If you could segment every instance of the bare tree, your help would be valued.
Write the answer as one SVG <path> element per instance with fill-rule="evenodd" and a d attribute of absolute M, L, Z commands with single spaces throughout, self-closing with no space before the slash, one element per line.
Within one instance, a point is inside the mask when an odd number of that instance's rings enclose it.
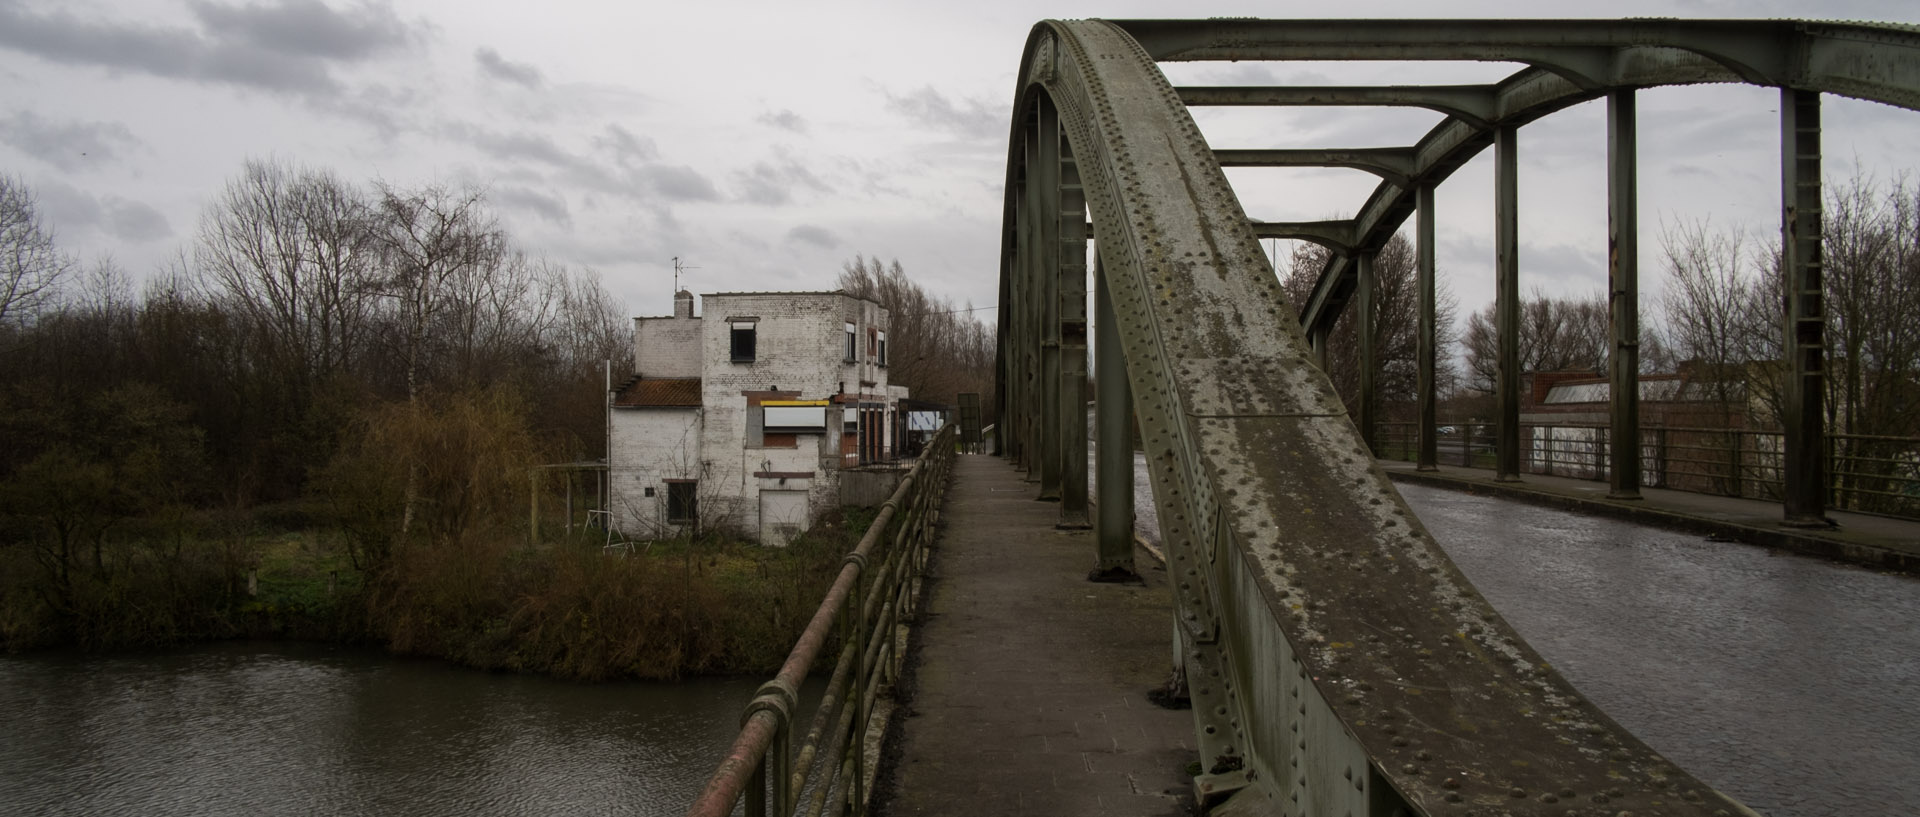
<path fill-rule="evenodd" d="M 30 323 L 58 292 L 62 280 L 75 266 L 73 259 L 57 251 L 53 230 L 41 224 L 35 196 L 23 181 L 10 175 L 0 174 L 0 325 Z"/>
<path fill-rule="evenodd" d="M 1379 370 L 1376 374 L 1377 399 L 1384 405 L 1410 406 L 1418 397 L 1418 339 L 1419 305 L 1416 251 L 1411 242 L 1395 234 L 1375 257 L 1373 265 L 1375 282 L 1373 341 Z M 1336 321 L 1328 341 L 1327 371 L 1351 411 L 1359 399 L 1359 339 L 1355 314 L 1357 303 Z M 1283 273 L 1282 286 L 1294 304 L 1302 303 L 1309 296 L 1332 255 L 1325 247 L 1307 242 L 1297 243 Z M 1436 285 L 1436 391 L 1442 394 L 1450 392 L 1455 375 L 1448 350 L 1453 342 L 1449 328 L 1454 324 L 1457 301 L 1443 285 Z"/>
<path fill-rule="evenodd" d="M 418 398 L 431 331 L 450 307 L 459 305 L 454 282 L 500 263 L 506 251 L 506 239 L 480 190 L 470 188 L 454 189 L 432 184 L 415 190 L 402 190 L 381 184 L 373 235 L 381 258 L 380 290 L 394 301 L 406 392 L 410 401 Z"/>
<path fill-rule="evenodd" d="M 951 301 L 935 297 L 908 276 L 897 259 L 886 265 L 878 259 L 858 256 L 844 266 L 838 282 L 840 289 L 858 297 L 872 298 L 889 310 L 889 383 L 907 386 L 915 398 L 950 403 L 956 402 L 958 393 L 972 392 L 990 396 L 993 380 L 995 333 L 973 316 L 972 304 L 957 308 Z"/>
<path fill-rule="evenodd" d="M 370 242 L 368 204 L 357 190 L 328 172 L 294 167 L 269 161 L 250 160 L 203 217 L 195 259 L 229 309 L 245 316 L 259 332 L 296 392 L 306 391 L 315 380 L 344 370 L 360 348 L 370 309 L 373 248 Z"/>
<path fill-rule="evenodd" d="M 1663 302 L 1672 356 L 1691 365 L 1699 373 L 1694 387 L 1707 389 L 1711 397 L 1728 412 L 1746 410 L 1741 403 L 1750 397 L 1777 404 L 1779 386 L 1774 370 L 1764 362 L 1778 359 L 1780 346 L 1777 265 L 1764 265 L 1765 249 L 1750 248 L 1748 235 L 1737 229 L 1715 233 L 1705 221 L 1663 224 L 1661 242 L 1669 279 Z"/>
<path fill-rule="evenodd" d="M 1583 298 L 1558 299 L 1536 291 L 1519 304 L 1519 367 L 1522 372 L 1559 371 L 1588 371 L 1600 376 L 1608 366 L 1610 317 L 1606 294 L 1602 291 Z M 1481 392 L 1493 392 L 1498 370 L 1495 305 L 1489 304 L 1484 310 L 1470 315 L 1463 340 L 1468 370 L 1466 388 Z"/>

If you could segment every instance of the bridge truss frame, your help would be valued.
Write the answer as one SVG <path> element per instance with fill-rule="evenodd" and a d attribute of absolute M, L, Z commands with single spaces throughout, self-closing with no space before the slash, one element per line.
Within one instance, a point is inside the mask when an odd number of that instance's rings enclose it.
<path fill-rule="evenodd" d="M 1451 563 L 1371 459 L 1365 414 L 1356 427 L 1314 361 L 1341 309 L 1367 297 L 1372 257 L 1416 209 L 1421 300 L 1421 463 L 1433 465 L 1433 187 L 1488 145 L 1496 147 L 1497 317 L 1500 351 L 1500 474 L 1518 476 L 1516 129 L 1547 114 L 1603 95 L 1609 99 L 1610 261 L 1615 439 L 1635 439 L 1638 301 L 1634 199 L 1635 88 L 1736 81 L 1781 88 L 1786 344 L 1790 359 L 1787 523 L 1823 524 L 1819 96 L 1823 91 L 1920 109 L 1920 36 L 1913 28 L 1786 21 L 1464 21 L 1044 21 L 1033 28 L 1023 55 L 1011 128 L 1003 231 L 998 452 L 1011 456 L 1062 509 L 1062 525 L 1085 523 L 1086 239 L 1094 237 L 1101 467 L 1097 564 L 1130 567 L 1122 509 L 1131 499 L 1130 455 L 1122 406 L 1138 419 L 1176 600 L 1175 642 L 1191 687 L 1203 770 L 1195 789 L 1215 813 L 1309 815 L 1654 813 L 1715 815 L 1751 812 L 1680 770 L 1601 713 L 1526 644 Z M 1416 105 L 1448 117 L 1410 148 L 1213 151 L 1193 123 L 1187 105 Z M 1529 65 L 1496 85 L 1341 88 L 1173 88 L 1158 60 L 1497 60 Z M 1383 178 L 1355 219 L 1311 223 L 1251 223 L 1221 166 L 1358 166 Z M 1308 238 L 1336 251 L 1307 304 L 1289 305 L 1257 241 L 1265 237 Z M 1637 496 L 1637 462 L 1614 462 L 1614 495 Z"/>

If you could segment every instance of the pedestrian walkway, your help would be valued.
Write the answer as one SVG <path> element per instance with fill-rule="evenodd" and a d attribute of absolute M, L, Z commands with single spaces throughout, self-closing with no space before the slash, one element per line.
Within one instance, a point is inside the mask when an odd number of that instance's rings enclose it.
<path fill-rule="evenodd" d="M 1878 568 L 1920 572 L 1920 521 L 1830 510 L 1827 515 L 1837 526 L 1829 530 L 1783 527 L 1780 503 L 1655 488 L 1642 488 L 1640 500 L 1609 500 L 1607 482 L 1528 474 L 1518 482 L 1495 482 L 1493 471 L 1442 465 L 1438 471 L 1420 472 L 1409 462 L 1381 460 L 1379 464 L 1396 480 L 1464 490 L 1583 512 L 1609 515 L 1663 527 L 1695 531 L 1731 540 L 1853 562 Z"/>
<path fill-rule="evenodd" d="M 934 585 L 917 636 L 920 646 L 906 675 L 901 736 L 889 753 L 890 785 L 881 786 L 877 813 L 891 817 L 950 815 L 1082 815 L 1168 817 L 1190 813 L 1188 765 L 1194 759 L 1192 713 L 1162 709 L 1147 701 L 1148 690 L 1165 681 L 1172 663 L 1170 594 L 1155 562 L 1139 555 L 1145 585 L 1097 584 L 1086 580 L 1096 553 L 1089 531 L 1056 531 L 1059 505 L 1035 501 L 1038 489 L 1003 459 L 974 455 L 958 458 L 933 563 Z"/>

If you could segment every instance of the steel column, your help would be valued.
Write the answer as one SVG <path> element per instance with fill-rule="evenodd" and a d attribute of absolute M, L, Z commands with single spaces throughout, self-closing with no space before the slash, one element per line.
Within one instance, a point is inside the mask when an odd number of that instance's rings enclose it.
<path fill-rule="evenodd" d="M 1132 398 L 1111 295 L 1101 262 L 1096 255 L 1094 278 L 1095 302 L 1095 345 L 1097 385 L 1097 489 L 1099 493 L 1095 531 L 1097 546 L 1096 573 L 1108 574 L 1118 571 L 1133 572 L 1134 476 L 1132 438 Z"/>
<path fill-rule="evenodd" d="M 1793 526 L 1826 526 L 1832 523 L 1825 517 L 1824 428 L 1823 420 L 1824 350 L 1820 93 L 1783 87 L 1781 96 L 1783 212 L 1783 254 L 1785 330 L 1783 345 L 1789 368 L 1784 404 L 1785 425 L 1784 523 Z"/>
<path fill-rule="evenodd" d="M 1087 213 L 1077 165 L 1065 137 L 1056 127 L 1053 138 L 1059 160 L 1050 167 L 1057 182 L 1052 213 L 1057 237 L 1053 244 L 1057 259 L 1056 300 L 1059 365 L 1058 447 L 1062 458 L 1060 519 L 1056 526 L 1062 529 L 1085 529 L 1091 526 L 1088 516 L 1087 334 Z"/>
<path fill-rule="evenodd" d="M 1037 164 L 1030 172 L 1029 201 L 1033 203 L 1038 228 L 1036 244 L 1032 247 L 1036 280 L 1037 312 L 1040 316 L 1039 429 L 1036 435 L 1041 501 L 1059 501 L 1061 497 L 1065 440 L 1060 439 L 1062 426 L 1061 351 L 1059 288 L 1060 249 L 1059 240 L 1059 133 L 1057 112 L 1049 101 L 1042 97 L 1038 103 L 1037 139 L 1038 143 Z"/>
<path fill-rule="evenodd" d="M 1018 266 L 1023 276 L 1025 307 L 1022 311 L 1023 335 L 1019 351 L 1024 359 L 1023 388 L 1024 397 L 1022 463 L 1026 468 L 1026 482 L 1040 482 L 1046 441 L 1044 418 L 1045 404 L 1041 377 L 1043 332 L 1041 328 L 1045 320 L 1044 284 L 1039 269 L 1043 247 L 1038 189 L 1041 184 L 1041 141 L 1036 117 L 1024 131 L 1024 182 L 1021 200 L 1021 228 L 1023 232 Z"/>
<path fill-rule="evenodd" d="M 1518 275 L 1517 126 L 1503 124 L 1496 131 L 1495 193 L 1496 269 L 1496 319 L 1497 349 L 1496 481 L 1518 481 L 1520 468 L 1519 406 L 1520 372 L 1518 333 L 1519 292 Z"/>
<path fill-rule="evenodd" d="M 1635 90 L 1619 88 L 1608 93 L 1608 150 L 1610 318 L 1611 341 L 1610 370 L 1610 423 L 1609 498 L 1639 500 L 1641 483 L 1638 370 L 1639 366 L 1638 343 L 1639 335 L 1637 209 L 1637 121 Z"/>
<path fill-rule="evenodd" d="M 1376 369 L 1378 364 L 1375 334 L 1377 325 L 1375 297 L 1376 287 L 1375 272 L 1376 252 L 1364 251 L 1358 254 L 1358 276 L 1357 311 L 1355 323 L 1358 340 L 1358 387 L 1356 419 L 1362 440 L 1370 454 L 1377 455 L 1378 449 L 1376 434 L 1378 419 Z"/>
<path fill-rule="evenodd" d="M 1437 390 L 1436 373 L 1437 351 L 1437 295 L 1436 291 L 1434 185 L 1422 183 L 1417 190 L 1416 255 L 1419 323 L 1416 337 L 1418 422 L 1417 471 L 1437 471 Z"/>

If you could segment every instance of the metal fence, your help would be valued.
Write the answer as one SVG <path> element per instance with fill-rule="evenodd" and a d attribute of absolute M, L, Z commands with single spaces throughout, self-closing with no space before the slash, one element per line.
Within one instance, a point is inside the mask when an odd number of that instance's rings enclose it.
<path fill-rule="evenodd" d="M 1784 435 L 1783 431 L 1661 426 L 1641 428 L 1639 444 L 1643 486 L 1776 501 L 1781 498 L 1784 464 Z M 1827 436 L 1825 449 L 1829 508 L 1920 519 L 1920 438 L 1834 434 Z M 1522 424 L 1520 430 L 1522 469 L 1525 473 L 1605 481 L 1611 454 L 1611 428 L 1601 424 Z M 1492 424 L 1472 423 L 1436 426 L 1439 464 L 1490 469 L 1494 467 L 1495 432 Z M 1375 451 L 1380 458 L 1411 461 L 1417 457 L 1418 444 L 1414 422 L 1379 423 Z"/>
<path fill-rule="evenodd" d="M 839 815 L 865 813 L 867 777 L 874 758 L 868 756 L 866 738 L 879 693 L 895 680 L 901 658 L 896 629 L 917 607 L 920 582 L 957 446 L 955 426 L 950 423 L 941 429 L 889 499 L 855 549 L 846 556 L 841 571 L 775 678 L 762 685 L 744 712 L 741 732 L 688 813 L 689 817 L 724 817 L 744 801 L 746 817 L 774 814 Z M 805 734 L 796 748 L 793 737 L 794 720 L 802 711 L 797 692 L 818 658 L 835 645 L 839 655 Z"/>

